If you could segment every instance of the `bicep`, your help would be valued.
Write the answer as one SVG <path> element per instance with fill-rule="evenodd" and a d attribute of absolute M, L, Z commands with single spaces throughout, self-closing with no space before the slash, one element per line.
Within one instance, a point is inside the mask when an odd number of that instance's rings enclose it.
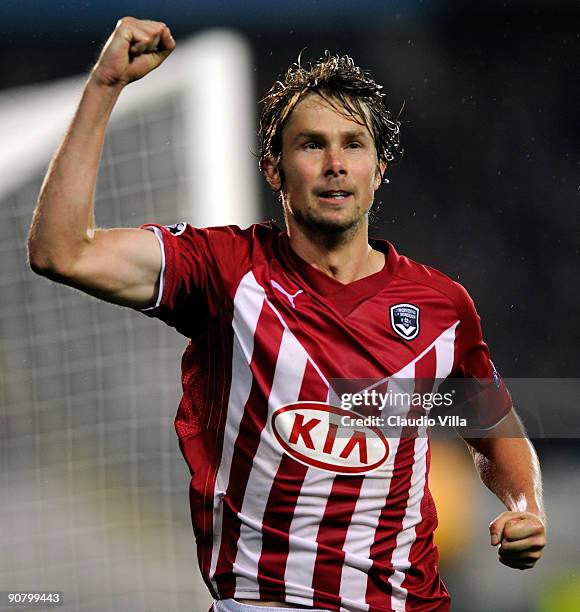
<path fill-rule="evenodd" d="M 95 230 L 94 235 L 83 247 L 68 271 L 65 279 L 58 279 L 67 284 L 106 301 L 138 309 L 146 308 L 154 303 L 157 293 L 162 264 L 162 257 L 160 244 L 153 231 L 133 228 Z"/>

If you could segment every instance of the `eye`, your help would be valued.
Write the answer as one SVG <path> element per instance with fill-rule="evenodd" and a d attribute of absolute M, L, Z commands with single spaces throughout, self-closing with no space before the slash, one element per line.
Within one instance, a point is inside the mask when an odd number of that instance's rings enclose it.
<path fill-rule="evenodd" d="M 362 144 L 359 142 L 355 141 L 348 143 L 347 147 L 353 149 L 358 149 L 362 148 Z"/>
<path fill-rule="evenodd" d="M 320 148 L 321 146 L 319 143 L 315 142 L 308 142 L 303 145 L 303 147 L 304 149 L 309 150 L 315 150 Z"/>

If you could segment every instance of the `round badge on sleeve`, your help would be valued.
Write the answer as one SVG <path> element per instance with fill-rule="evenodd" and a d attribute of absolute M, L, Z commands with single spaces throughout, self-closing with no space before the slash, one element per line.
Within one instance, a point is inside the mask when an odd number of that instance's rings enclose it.
<path fill-rule="evenodd" d="M 420 329 L 420 309 L 416 305 L 405 303 L 390 306 L 390 320 L 393 331 L 406 340 L 412 340 L 418 336 Z"/>

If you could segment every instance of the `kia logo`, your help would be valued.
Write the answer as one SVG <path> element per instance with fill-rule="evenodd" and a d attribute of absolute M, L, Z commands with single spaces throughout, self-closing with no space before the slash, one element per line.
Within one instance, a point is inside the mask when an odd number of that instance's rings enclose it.
<path fill-rule="evenodd" d="M 332 406 L 322 402 L 308 402 L 304 401 L 282 406 L 273 413 L 271 420 L 272 430 L 277 440 L 287 454 L 301 463 L 327 471 L 344 474 L 362 474 L 376 469 L 386 462 L 389 455 L 389 446 L 386 438 L 378 428 L 361 426 L 354 427 L 341 425 L 341 417 L 356 417 L 356 413 Z"/>

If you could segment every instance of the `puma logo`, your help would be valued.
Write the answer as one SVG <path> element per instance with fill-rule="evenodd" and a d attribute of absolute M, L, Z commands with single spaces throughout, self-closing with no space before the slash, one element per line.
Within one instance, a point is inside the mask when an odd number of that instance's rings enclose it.
<path fill-rule="evenodd" d="M 293 308 L 295 307 L 294 299 L 301 293 L 303 293 L 303 290 L 299 290 L 293 294 L 289 294 L 277 281 L 273 280 L 271 282 L 272 287 L 280 292 L 285 295 Z"/>

